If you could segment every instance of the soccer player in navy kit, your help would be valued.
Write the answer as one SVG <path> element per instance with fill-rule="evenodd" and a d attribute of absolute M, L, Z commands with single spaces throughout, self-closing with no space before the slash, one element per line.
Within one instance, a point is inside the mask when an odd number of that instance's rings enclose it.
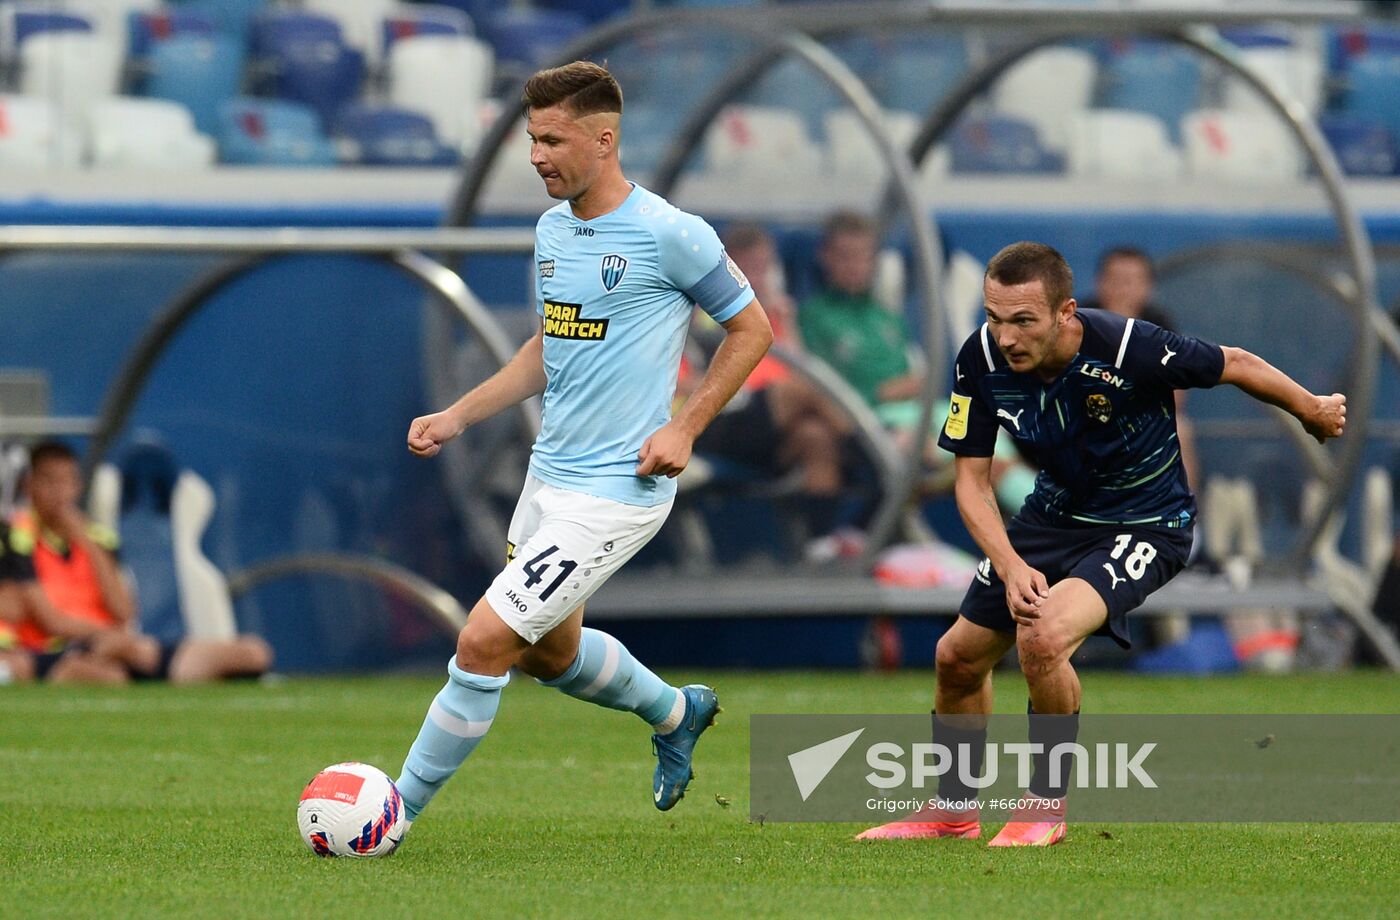
<path fill-rule="evenodd" d="M 1295 416 L 1319 442 L 1343 434 L 1345 395 L 1316 396 L 1251 352 L 1175 334 L 1150 323 L 1096 310 L 1077 310 L 1071 270 L 1057 251 L 1041 243 L 1022 242 L 1006 247 L 989 262 L 984 280 L 985 324 L 965 342 L 956 360 L 955 383 L 940 445 L 956 455 L 956 501 L 967 528 L 986 554 L 960 607 L 960 616 L 937 644 L 934 740 L 971 751 L 971 776 L 980 776 L 986 736 L 985 717 L 992 709 L 991 669 L 1014 644 L 1018 652 L 1033 715 L 1060 717 L 1031 719 L 1031 741 L 1049 749 L 1076 738 L 1082 688 L 1068 658 L 1090 634 L 1106 634 L 1128 647 L 1127 614 L 1185 566 L 1196 509 L 1180 459 L 1175 422 L 1174 390 L 1228 383 Z M 1047 754 L 1036 755 L 1025 808 L 991 841 L 992 846 L 1052 845 L 1065 837 L 1064 784 L 1051 788 Z M 949 804 L 973 801 L 977 795 L 950 771 L 940 777 L 939 802 L 924 812 L 864 832 L 859 839 L 981 836 L 979 814 Z M 1008 526 L 1004 525 L 988 478 L 998 425 L 1038 458 L 1041 468 L 1034 491 Z"/>
<path fill-rule="evenodd" d="M 674 500 L 677 476 L 689 462 L 693 441 L 737 390 L 772 342 L 771 328 L 750 286 L 706 222 L 625 179 L 617 156 L 622 92 L 607 69 L 589 62 L 576 62 L 532 75 L 524 92 L 532 164 L 557 204 L 538 220 L 535 249 L 535 304 L 541 327 L 505 367 L 447 409 L 412 421 L 407 440 L 412 453 L 429 458 L 476 422 L 543 392 L 543 418 L 524 487 L 508 530 L 507 563 L 473 608 L 448 665 L 449 679 L 432 703 L 396 782 L 412 822 L 488 732 L 512 666 L 578 700 L 636 714 L 652 727 L 656 756 L 652 795 L 656 808 L 667 811 L 681 798 L 691 777 L 692 748 L 719 708 L 715 692 L 701 685 L 672 687 L 635 659 L 613 636 L 582 626 L 585 601 L 659 530 Z M 685 337 L 695 304 L 725 328 L 726 337 L 696 389 L 673 419 L 669 413 Z"/>

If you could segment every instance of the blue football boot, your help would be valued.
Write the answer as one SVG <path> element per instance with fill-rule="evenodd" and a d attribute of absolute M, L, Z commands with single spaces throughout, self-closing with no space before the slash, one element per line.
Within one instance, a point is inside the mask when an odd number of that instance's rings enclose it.
<path fill-rule="evenodd" d="M 653 750 L 658 759 L 653 781 L 654 802 L 657 809 L 664 811 L 671 809 L 684 795 L 688 784 L 693 777 L 692 758 L 693 749 L 701 734 L 714 723 L 715 716 L 720 710 L 716 694 L 711 688 L 696 684 L 679 688 L 686 700 L 686 711 L 680 726 L 666 735 L 652 734 Z"/>

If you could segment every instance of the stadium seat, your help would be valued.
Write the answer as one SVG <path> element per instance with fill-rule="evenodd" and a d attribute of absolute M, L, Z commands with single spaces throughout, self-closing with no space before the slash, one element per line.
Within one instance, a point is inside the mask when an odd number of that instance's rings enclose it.
<path fill-rule="evenodd" d="M 1239 58 L 1248 69 L 1286 98 L 1299 101 L 1310 114 L 1318 112 L 1323 98 L 1324 64 L 1319 55 L 1301 45 L 1246 47 L 1239 52 Z M 1232 76 L 1225 80 L 1224 107 L 1234 111 L 1251 112 L 1267 112 L 1271 110 L 1255 91 L 1240 79 Z"/>
<path fill-rule="evenodd" d="M 313 37 L 309 31 L 304 35 L 292 33 L 272 38 L 270 52 L 260 61 L 270 78 L 271 89 L 276 96 L 311 106 L 321 115 L 324 125 L 330 125 L 341 108 L 359 96 L 366 71 L 365 59 L 363 53 L 347 46 L 337 39 Z"/>
<path fill-rule="evenodd" d="M 102 167 L 132 167 L 175 170 L 208 168 L 215 162 L 215 147 L 211 138 L 197 132 L 190 112 L 177 102 L 143 98 L 115 97 L 97 102 L 91 112 L 89 130 L 89 147 L 92 165 Z"/>
<path fill-rule="evenodd" d="M 1028 121 L 998 115 L 994 116 L 964 118 L 955 127 L 949 142 L 952 171 L 956 173 L 1055 173 L 1063 170 L 1063 158 L 1041 146 L 1035 125 Z"/>
<path fill-rule="evenodd" d="M 20 50 L 20 88 L 22 93 L 41 97 L 51 101 L 62 118 L 75 127 L 85 125 L 91 105 L 99 99 L 115 95 L 120 81 L 121 53 L 116 43 L 106 37 L 87 32 L 52 32 L 37 34 L 26 40 Z"/>
<path fill-rule="evenodd" d="M 1070 116 L 1066 164 L 1070 175 L 1090 177 L 1144 179 L 1174 179 L 1180 176 L 1182 168 L 1181 154 L 1172 144 L 1165 127 L 1159 119 L 1147 113 L 1104 109 L 1093 109 Z"/>
<path fill-rule="evenodd" d="M 250 42 L 253 29 L 260 15 L 267 11 L 273 0 L 182 0 L 179 4 L 182 9 L 200 12 L 213 18 L 217 24 L 219 33 L 236 41 L 246 47 Z"/>
<path fill-rule="evenodd" d="M 1182 124 L 1187 173 L 1194 176 L 1246 181 L 1288 181 L 1302 174 L 1302 155 L 1295 140 L 1277 119 L 1269 115 L 1212 110 L 1202 110 L 1189 114 Z"/>
<path fill-rule="evenodd" d="M 435 134 L 431 120 L 420 113 L 401 108 L 360 104 L 347 107 L 339 117 L 337 135 L 350 149 L 346 158 L 352 162 L 375 166 L 450 166 L 459 163 L 459 155 L 453 148 L 442 144 Z"/>
<path fill-rule="evenodd" d="M 481 133 L 477 107 L 489 94 L 493 70 L 492 50 L 486 43 L 467 36 L 418 36 L 399 40 L 388 50 L 388 100 L 396 106 L 420 111 L 431 119 L 437 136 L 444 143 L 465 151 L 473 150 Z"/>
<path fill-rule="evenodd" d="M 1052 151 L 1063 151 L 1067 143 L 1066 120 L 1071 113 L 1088 109 L 1092 98 L 1097 64 L 1089 52 L 1074 48 L 1046 48 L 1031 54 L 1005 73 L 992 89 L 993 106 L 997 113 L 1027 122 L 1035 128 L 1039 144 Z"/>
<path fill-rule="evenodd" d="M 94 32 L 94 23 L 89 17 L 76 10 L 67 10 L 55 4 L 29 2 L 27 3 L 0 4 L 0 59 L 7 60 L 13 59 L 22 45 L 29 39 L 37 35 L 64 32 Z"/>
<path fill-rule="evenodd" d="M 128 22 L 128 57 L 145 59 L 157 44 L 173 38 L 191 36 L 211 39 L 218 31 L 217 22 L 213 16 L 201 11 L 175 8 L 168 10 L 131 12 Z"/>
<path fill-rule="evenodd" d="M 64 123 L 48 100 L 24 95 L 0 95 L 0 169 L 37 169 L 74 167 L 80 163 L 82 155 L 81 138 Z"/>
<path fill-rule="evenodd" d="M 179 470 L 174 459 L 162 445 L 140 444 L 126 452 L 118 465 L 104 464 L 94 475 L 90 505 L 96 521 L 104 514 L 97 509 L 115 506 L 119 513 L 115 521 L 100 521 L 120 533 L 123 548 L 122 563 L 131 576 L 138 606 L 141 632 L 170 644 L 185 638 L 230 639 L 237 635 L 237 623 L 226 579 L 202 551 L 201 542 L 216 505 L 214 495 L 206 480 L 190 470 Z"/>
<path fill-rule="evenodd" d="M 300 104 L 278 100 L 239 98 L 225 103 L 220 110 L 221 128 L 219 138 L 220 157 L 223 162 L 236 165 L 331 166 L 337 163 L 334 147 L 322 133 L 316 111 Z"/>
<path fill-rule="evenodd" d="M 581 16 L 572 13 L 511 7 L 494 12 L 484 23 L 483 31 L 494 47 L 496 56 L 501 65 L 525 73 L 553 64 L 566 46 L 587 29 L 587 23 Z"/>
<path fill-rule="evenodd" d="M 308 11 L 333 20 L 338 23 L 345 44 L 364 53 L 368 66 L 377 67 L 382 59 L 382 26 L 385 18 L 406 8 L 393 0 L 303 0 L 302 6 Z"/>
<path fill-rule="evenodd" d="M 1396 140 L 1400 141 L 1400 83 L 1400 53 L 1385 53 L 1367 52 L 1354 60 L 1348 70 L 1342 108 L 1346 113 L 1375 121 L 1385 126 Z"/>
<path fill-rule="evenodd" d="M 262 13 L 255 17 L 251 30 L 251 52 L 257 56 L 274 56 L 289 45 L 295 46 L 320 42 L 344 45 L 344 37 L 341 27 L 336 20 L 328 16 L 288 11 L 271 11 Z"/>
<path fill-rule="evenodd" d="M 238 95 L 241 87 L 243 64 L 242 49 L 230 38 L 203 38 L 190 36 L 173 38 L 157 44 L 150 55 L 148 76 L 145 82 L 145 95 L 155 98 L 177 101 L 189 109 L 199 130 L 207 134 L 217 134 L 219 123 L 219 107 L 226 101 Z"/>
<path fill-rule="evenodd" d="M 844 108 L 827 113 L 825 120 L 825 130 L 830 167 L 833 172 L 852 181 L 876 179 L 887 174 L 887 169 L 877 146 L 857 114 L 852 109 Z M 884 124 L 898 149 L 906 151 L 918 130 L 919 119 L 909 112 L 886 110 Z"/>
<path fill-rule="evenodd" d="M 842 98 L 826 81 L 815 75 L 811 69 L 799 60 L 790 57 L 773 66 L 741 99 L 744 105 L 762 108 L 789 110 L 802 116 L 806 130 L 812 137 L 822 137 L 826 114 L 845 104 Z"/>
<path fill-rule="evenodd" d="M 467 14 L 476 27 L 480 29 L 491 15 L 512 5 L 513 0 L 432 0 L 435 4 L 453 7 Z"/>
<path fill-rule="evenodd" d="M 878 98 L 887 107 L 922 115 L 927 112 L 950 92 L 969 69 L 967 46 L 961 38 L 921 35 L 907 40 L 893 40 L 882 50 L 881 59 L 875 70 L 873 85 Z"/>
<path fill-rule="evenodd" d="M 580 16 L 590 24 L 595 24 L 630 13 L 633 6 L 632 0 L 534 0 L 535 7 L 567 12 Z"/>
<path fill-rule="evenodd" d="M 470 36 L 474 34 L 474 28 L 470 18 L 456 8 L 436 5 L 418 5 L 409 7 L 403 7 L 382 19 L 378 36 L 382 53 L 386 54 L 394 42 L 404 38 L 433 35 Z"/>
<path fill-rule="evenodd" d="M 1400 155 L 1396 140 L 1382 123 L 1346 115 L 1325 115 L 1319 121 L 1319 126 L 1346 174 L 1357 176 L 1389 176 L 1400 170 Z"/>
<path fill-rule="evenodd" d="M 749 177 L 796 179 L 819 176 L 823 166 L 821 148 L 813 142 L 799 113 L 780 108 L 733 105 L 726 108 L 710 127 L 703 142 L 707 168 L 712 171 Z"/>
<path fill-rule="evenodd" d="M 1192 51 L 1158 42 L 1133 42 L 1111 54 L 1101 76 L 1100 105 L 1105 108 L 1138 111 L 1154 115 L 1163 122 L 1174 141 L 1179 139 L 1181 119 L 1199 104 L 1201 81 L 1201 62 Z"/>

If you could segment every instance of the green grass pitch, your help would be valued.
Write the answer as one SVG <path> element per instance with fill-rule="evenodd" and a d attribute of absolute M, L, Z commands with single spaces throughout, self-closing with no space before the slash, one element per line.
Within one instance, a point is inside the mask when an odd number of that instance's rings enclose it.
<path fill-rule="evenodd" d="M 876 917 L 1331 917 L 1395 916 L 1400 904 L 1400 825 L 1074 825 L 1065 844 L 1041 851 L 992 851 L 981 841 L 852 843 L 855 825 L 754 825 L 747 820 L 747 718 L 754 712 L 921 712 L 930 705 L 931 673 L 895 673 L 666 674 L 672 679 L 712 681 L 726 711 L 698 748 L 697 777 L 683 803 L 664 815 L 651 807 L 649 732 L 634 716 L 594 708 L 517 678 L 509 688 L 492 732 L 391 859 L 365 861 L 316 859 L 298 838 L 293 815 L 300 789 L 320 767 L 342 760 L 364 760 L 395 774 L 440 679 L 433 677 L 320 679 L 189 689 L 147 685 L 122 690 L 0 687 L 0 793 L 8 831 L 0 847 L 0 917 L 53 917 L 443 917 Z M 1147 678 L 1091 673 L 1084 677 L 1087 707 L 1100 712 L 1387 712 L 1400 702 L 1393 674 L 1271 678 Z M 1016 674 L 998 674 L 999 710 L 1023 711 L 1024 691 Z"/>

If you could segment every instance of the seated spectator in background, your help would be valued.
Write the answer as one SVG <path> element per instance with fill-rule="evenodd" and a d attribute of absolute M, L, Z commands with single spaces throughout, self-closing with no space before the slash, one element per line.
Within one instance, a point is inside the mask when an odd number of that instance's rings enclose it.
<path fill-rule="evenodd" d="M 843 469 L 844 443 L 853 430 L 845 413 L 770 353 L 762 358 L 736 395 L 694 443 L 695 454 L 722 458 L 775 475 L 799 470 L 801 494 L 797 503 L 805 518 L 809 538 L 823 537 L 833 527 L 844 482 Z M 795 352 L 801 351 L 792 301 L 786 291 L 772 238 L 760 225 L 746 223 L 733 225 L 721 236 L 726 252 L 744 274 L 769 317 L 775 344 Z M 678 387 L 679 396 L 687 396 L 698 379 L 687 364 Z M 713 323 L 701 314 L 700 323 Z"/>
<path fill-rule="evenodd" d="M 87 519 L 78 506 L 82 480 L 76 454 L 61 442 L 45 442 L 33 448 L 25 486 L 30 507 L 16 515 L 9 534 L 9 550 L 30 564 L 41 590 L 27 596 L 16 632 L 20 644 L 36 656 L 38 677 L 121 684 L 131 677 L 186 683 L 262 674 L 271 666 L 272 654 L 268 644 L 257 636 L 241 636 L 230 640 L 186 639 L 170 647 L 135 630 L 136 607 L 117 562 L 117 534 Z"/>
<path fill-rule="evenodd" d="M 879 244 L 878 229 L 872 220 L 855 212 L 835 212 L 826 222 L 817 256 L 826 285 L 798 309 L 798 324 L 808 352 L 829 364 L 869 404 L 890 433 L 900 451 L 907 454 L 912 446 L 912 433 L 919 420 L 923 374 L 911 361 L 912 344 L 902 315 L 884 307 L 873 294 Z M 992 477 L 1001 504 L 1014 512 L 1034 486 L 1034 475 L 1004 439 L 999 439 Z M 948 459 L 931 438 L 924 451 L 925 464 L 937 469 L 951 470 Z M 947 400 L 937 400 L 931 430 L 940 431 L 946 416 Z"/>

